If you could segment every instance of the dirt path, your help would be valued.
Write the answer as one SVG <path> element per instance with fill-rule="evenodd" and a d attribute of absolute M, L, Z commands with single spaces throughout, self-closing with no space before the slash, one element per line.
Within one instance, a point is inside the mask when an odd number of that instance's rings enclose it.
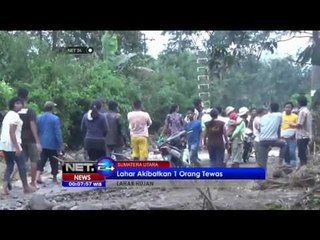
<path fill-rule="evenodd" d="M 0 209 L 30 209 L 30 199 L 36 195 L 41 196 L 46 200 L 49 205 L 47 209 L 62 209 L 130 209 L 175 209 L 179 210 L 186 209 L 203 209 L 203 200 L 196 188 L 174 188 L 170 187 L 162 188 L 117 188 L 95 189 L 66 189 L 52 183 L 50 177 L 48 168 L 44 175 L 45 184 L 34 194 L 26 195 L 22 193 L 22 189 L 20 181 L 14 182 L 14 188 L 10 196 L 0 195 Z M 256 190 L 257 183 L 254 181 L 240 181 L 224 187 L 215 183 L 210 190 L 215 209 L 284 209 L 291 207 L 298 195 L 304 192 L 307 188 L 280 188 L 264 190 Z M 276 158 L 270 156 L 268 175 L 272 174 Z M 209 165 L 207 154 L 201 153 L 200 158 L 204 161 L 200 162 L 205 166 Z M 255 163 L 252 161 L 247 164 L 243 164 L 242 167 L 254 167 Z M 61 174 L 59 178 L 61 181 Z"/>

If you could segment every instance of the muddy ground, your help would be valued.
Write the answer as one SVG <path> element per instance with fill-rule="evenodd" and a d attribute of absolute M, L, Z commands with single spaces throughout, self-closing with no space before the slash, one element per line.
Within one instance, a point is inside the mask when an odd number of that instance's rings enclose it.
<path fill-rule="evenodd" d="M 21 181 L 14 182 L 14 188 L 9 196 L 0 195 L 0 209 L 15 210 L 29 209 L 78 210 L 97 210 L 101 209 L 124 210 L 159 210 L 163 209 L 186 210 L 214 209 L 247 210 L 290 209 L 300 209 L 302 208 L 294 205 L 297 199 L 311 188 L 309 187 L 280 186 L 262 190 L 258 181 L 239 181 L 235 184 L 227 185 L 214 184 L 210 189 L 211 201 L 211 205 L 204 204 L 204 195 L 200 194 L 199 189 L 195 188 L 178 188 L 174 187 L 148 188 L 135 187 L 119 188 L 91 189 L 68 189 L 52 183 L 50 179 L 49 165 L 44 175 L 45 182 L 36 193 L 26 195 L 22 193 Z M 277 156 L 276 152 L 270 155 L 267 175 L 271 178 L 276 168 Z M 203 152 L 200 156 L 203 166 L 208 166 L 208 155 Z M 252 158 L 250 163 L 241 165 L 241 167 L 254 167 L 255 164 Z M 285 181 L 286 176 L 276 178 L 278 182 Z M 200 188 L 208 196 L 207 188 Z M 4 165 L 2 162 L 0 168 L 3 169 Z M 317 209 L 316 205 L 313 209 Z"/>

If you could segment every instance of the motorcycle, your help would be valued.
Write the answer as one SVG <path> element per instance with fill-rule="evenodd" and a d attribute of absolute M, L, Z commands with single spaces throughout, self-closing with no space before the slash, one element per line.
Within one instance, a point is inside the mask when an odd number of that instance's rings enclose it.
<path fill-rule="evenodd" d="M 160 139 L 157 141 L 159 150 L 161 155 L 163 159 L 170 162 L 171 167 L 191 167 L 191 164 L 187 147 L 187 140 L 183 137 L 192 132 L 193 131 L 185 132 L 187 131 L 182 131 L 175 134 L 173 134 L 166 139 Z"/>
<path fill-rule="evenodd" d="M 248 162 L 250 157 L 253 155 L 254 151 L 253 145 L 254 141 L 254 136 L 252 131 L 248 128 L 245 131 L 244 146 L 244 150 L 243 155 L 242 157 L 244 162 L 246 163 Z"/>

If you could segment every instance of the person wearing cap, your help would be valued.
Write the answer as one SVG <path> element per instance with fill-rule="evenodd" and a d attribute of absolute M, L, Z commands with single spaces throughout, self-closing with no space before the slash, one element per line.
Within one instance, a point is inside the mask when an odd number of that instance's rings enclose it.
<path fill-rule="evenodd" d="M 30 157 L 31 165 L 31 184 L 33 187 L 37 187 L 36 185 L 37 165 L 40 159 L 41 146 L 37 132 L 36 117 L 36 113 L 29 107 L 27 107 L 28 90 L 24 88 L 19 88 L 17 92 L 18 97 L 24 100 L 24 106 L 18 113 L 23 123 L 22 131 L 21 135 L 22 141 L 23 156 L 26 162 Z"/>
<path fill-rule="evenodd" d="M 230 138 L 231 144 L 231 159 L 232 167 L 238 168 L 243 159 L 244 143 L 243 143 L 245 135 L 245 128 L 246 130 L 245 120 L 247 117 L 249 110 L 245 107 L 243 107 L 239 109 L 239 111 L 238 116 L 236 120 L 236 127 L 232 134 Z"/>
<path fill-rule="evenodd" d="M 237 124 L 239 123 L 239 119 L 234 107 L 230 106 L 228 106 L 225 110 L 226 115 L 228 120 L 227 119 L 226 129 L 228 138 L 229 137 L 231 137 L 235 129 Z M 231 148 L 228 148 L 228 154 L 231 155 Z"/>
<path fill-rule="evenodd" d="M 235 129 L 237 124 L 239 124 L 239 119 L 234 107 L 230 106 L 228 107 L 227 107 L 225 111 L 227 116 L 228 116 L 229 120 L 228 119 L 227 129 L 227 133 L 228 137 L 231 137 L 232 134 Z"/>
<path fill-rule="evenodd" d="M 44 112 L 39 115 L 37 119 L 37 124 L 39 137 L 42 149 L 41 158 L 37 166 L 37 183 L 41 184 L 43 182 L 41 178 L 41 174 L 44 170 L 47 160 L 49 159 L 51 167 L 51 173 L 53 176 L 53 182 L 57 183 L 58 165 L 58 160 L 54 157 L 57 157 L 63 150 L 63 142 L 59 117 L 53 114 L 54 107 L 58 106 L 54 102 L 50 101 L 47 101 L 44 106 Z"/>

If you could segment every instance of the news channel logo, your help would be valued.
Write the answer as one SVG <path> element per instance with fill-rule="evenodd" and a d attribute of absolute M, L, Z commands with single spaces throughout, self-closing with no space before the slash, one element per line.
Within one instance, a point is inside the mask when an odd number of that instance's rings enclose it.
<path fill-rule="evenodd" d="M 116 169 L 116 162 L 112 159 L 108 157 L 105 157 L 101 158 L 97 161 L 96 166 L 98 173 L 99 173 L 106 177 L 106 178 L 112 176 L 114 173 Z"/>

